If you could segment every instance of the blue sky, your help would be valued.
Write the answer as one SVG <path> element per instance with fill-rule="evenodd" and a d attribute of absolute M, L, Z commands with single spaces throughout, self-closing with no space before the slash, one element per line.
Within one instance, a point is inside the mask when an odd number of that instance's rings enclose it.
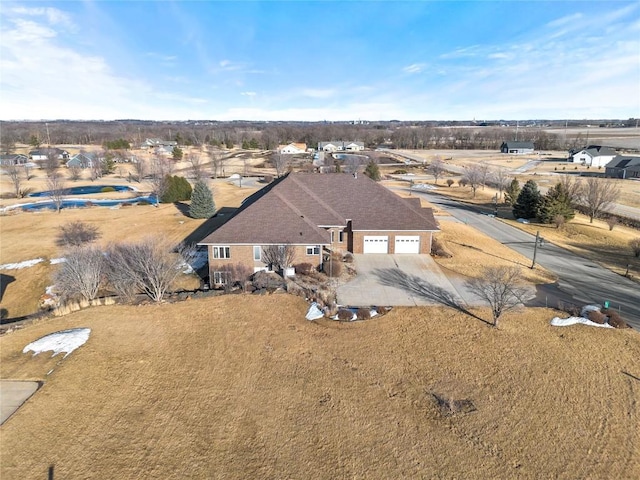
<path fill-rule="evenodd" d="M 227 120 L 443 120 L 627 118 L 640 116 L 640 1 L 507 1 L 313 2 L 111 1 L 15 2 L 3 0 L 0 6 L 0 119 L 123 119 L 177 120 L 198 119 Z"/>

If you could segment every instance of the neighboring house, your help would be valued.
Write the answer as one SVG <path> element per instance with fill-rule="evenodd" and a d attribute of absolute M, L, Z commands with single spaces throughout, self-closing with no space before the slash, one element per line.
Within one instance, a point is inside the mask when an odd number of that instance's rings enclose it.
<path fill-rule="evenodd" d="M 33 161 L 40 161 L 47 160 L 50 154 L 52 154 L 59 160 L 67 160 L 71 157 L 68 151 L 57 148 L 48 148 L 44 149 L 34 150 L 29 152 L 29 158 Z"/>
<path fill-rule="evenodd" d="M 618 153 L 612 148 L 604 146 L 591 145 L 579 150 L 570 150 L 568 160 L 573 163 L 579 163 L 587 166 L 600 167 L 607 165 Z"/>
<path fill-rule="evenodd" d="M 508 154 L 529 154 L 534 153 L 534 143 L 532 142 L 507 141 L 502 143 L 501 148 L 501 153 Z"/>
<path fill-rule="evenodd" d="M 23 165 L 29 162 L 29 158 L 25 155 L 21 154 L 4 154 L 0 156 L 0 165 L 8 166 L 19 165 Z"/>
<path fill-rule="evenodd" d="M 172 156 L 173 154 L 173 149 L 176 147 L 166 146 L 159 146 L 155 148 L 155 153 L 166 156 Z"/>
<path fill-rule="evenodd" d="M 75 155 L 69 160 L 65 163 L 68 168 L 74 167 L 87 168 L 92 168 L 94 164 L 97 160 L 97 155 L 94 153 L 82 153 L 82 152 Z"/>
<path fill-rule="evenodd" d="M 364 150 L 364 142 L 348 141 L 330 141 L 328 142 L 318 142 L 318 151 L 330 152 L 343 151 L 360 151 Z"/>
<path fill-rule="evenodd" d="M 277 149 L 277 153 L 282 154 L 298 154 L 305 153 L 307 148 L 306 143 L 290 143 L 286 145 L 279 145 Z"/>
<path fill-rule="evenodd" d="M 176 141 L 169 141 L 163 140 L 159 138 L 148 138 L 142 143 L 141 148 L 144 149 L 148 149 L 152 148 L 154 149 L 160 147 L 170 148 L 171 150 L 178 145 Z"/>
<path fill-rule="evenodd" d="M 629 178 L 640 178 L 640 156 L 616 155 L 605 167 L 605 177 L 626 179 Z"/>
<path fill-rule="evenodd" d="M 431 208 L 421 208 L 419 198 L 405 199 L 363 175 L 291 173 L 268 185 L 248 198 L 230 219 L 198 244 L 208 248 L 210 284 L 223 284 L 225 270 L 239 263 L 255 271 L 268 270 L 270 266 L 263 263 L 262 250 L 267 245 L 292 245 L 297 256 L 293 263 L 308 263 L 321 267 L 323 260 L 323 248 L 346 252 L 372 254 L 406 253 L 427 254 L 431 252 L 432 234 L 439 230 Z"/>

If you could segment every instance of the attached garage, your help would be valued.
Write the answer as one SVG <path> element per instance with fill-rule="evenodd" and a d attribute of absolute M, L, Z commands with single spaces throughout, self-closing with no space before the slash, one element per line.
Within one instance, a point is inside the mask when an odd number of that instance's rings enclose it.
<path fill-rule="evenodd" d="M 395 247 L 394 251 L 396 254 L 400 254 L 404 253 L 409 254 L 420 254 L 420 236 L 405 236 L 395 235 Z"/>
<path fill-rule="evenodd" d="M 364 236 L 363 253 L 367 254 L 370 253 L 388 253 L 388 236 Z"/>

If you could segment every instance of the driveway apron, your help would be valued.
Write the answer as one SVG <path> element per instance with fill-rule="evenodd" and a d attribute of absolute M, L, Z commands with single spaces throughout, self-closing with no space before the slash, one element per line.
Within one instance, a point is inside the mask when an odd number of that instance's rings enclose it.
<path fill-rule="evenodd" d="M 337 299 L 339 304 L 351 306 L 374 306 L 378 305 L 393 306 L 448 305 L 454 303 L 460 305 L 465 304 L 456 289 L 429 255 L 400 254 L 396 255 L 379 254 L 354 255 L 357 276 L 351 281 L 337 289 Z"/>

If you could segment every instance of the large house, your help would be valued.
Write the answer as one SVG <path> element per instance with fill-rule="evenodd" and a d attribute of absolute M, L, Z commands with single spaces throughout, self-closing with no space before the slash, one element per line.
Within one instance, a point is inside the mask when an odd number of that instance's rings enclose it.
<path fill-rule="evenodd" d="M 501 153 L 510 154 L 529 154 L 534 153 L 535 146 L 533 142 L 512 141 L 507 141 L 502 143 L 501 148 Z"/>
<path fill-rule="evenodd" d="M 306 143 L 290 143 L 286 145 L 279 145 L 277 149 L 277 153 L 282 154 L 298 154 L 305 153 L 307 148 Z"/>
<path fill-rule="evenodd" d="M 163 140 L 159 138 L 147 138 L 141 145 L 141 149 L 156 149 L 162 147 L 166 149 L 171 150 L 178 145 L 176 141 L 169 141 Z"/>
<path fill-rule="evenodd" d="M 28 156 L 21 154 L 2 154 L 0 157 L 0 165 L 9 166 L 23 165 L 29 162 Z"/>
<path fill-rule="evenodd" d="M 418 198 L 402 198 L 365 176 L 340 173 L 333 174 L 290 173 L 268 185 L 248 198 L 230 219 L 198 244 L 208 248 L 210 284 L 224 283 L 224 270 L 239 263 L 255 272 L 270 269 L 263 261 L 263 249 L 267 246 L 291 245 L 297 254 L 294 263 L 309 263 L 318 268 L 323 263 L 323 249 L 361 254 L 399 254 L 404 253 L 427 254 L 431 252 L 432 234 L 439 230 L 431 208 L 422 208 Z"/>
<path fill-rule="evenodd" d="M 29 152 L 29 156 L 30 160 L 35 161 L 43 161 L 48 159 L 50 155 L 59 160 L 67 160 L 71 157 L 68 151 L 57 148 L 44 148 L 46 149 L 33 150 Z"/>
<path fill-rule="evenodd" d="M 72 158 L 65 163 L 68 168 L 81 168 L 83 169 L 88 168 L 93 168 L 94 164 L 99 161 L 98 155 L 93 152 L 80 152 L 72 157 Z"/>
<path fill-rule="evenodd" d="M 636 178 L 640 179 L 640 156 L 616 155 L 605 167 L 605 177 L 626 179 L 629 178 Z"/>
<path fill-rule="evenodd" d="M 360 151 L 364 150 L 364 143 L 355 141 L 331 141 L 327 142 L 318 142 L 318 151 L 330 152 L 343 151 Z"/>
<path fill-rule="evenodd" d="M 577 150 L 570 150 L 568 160 L 573 163 L 579 163 L 586 166 L 593 167 L 601 167 L 606 165 L 618 154 L 615 150 L 609 147 L 596 145 L 590 145 L 585 148 Z"/>

